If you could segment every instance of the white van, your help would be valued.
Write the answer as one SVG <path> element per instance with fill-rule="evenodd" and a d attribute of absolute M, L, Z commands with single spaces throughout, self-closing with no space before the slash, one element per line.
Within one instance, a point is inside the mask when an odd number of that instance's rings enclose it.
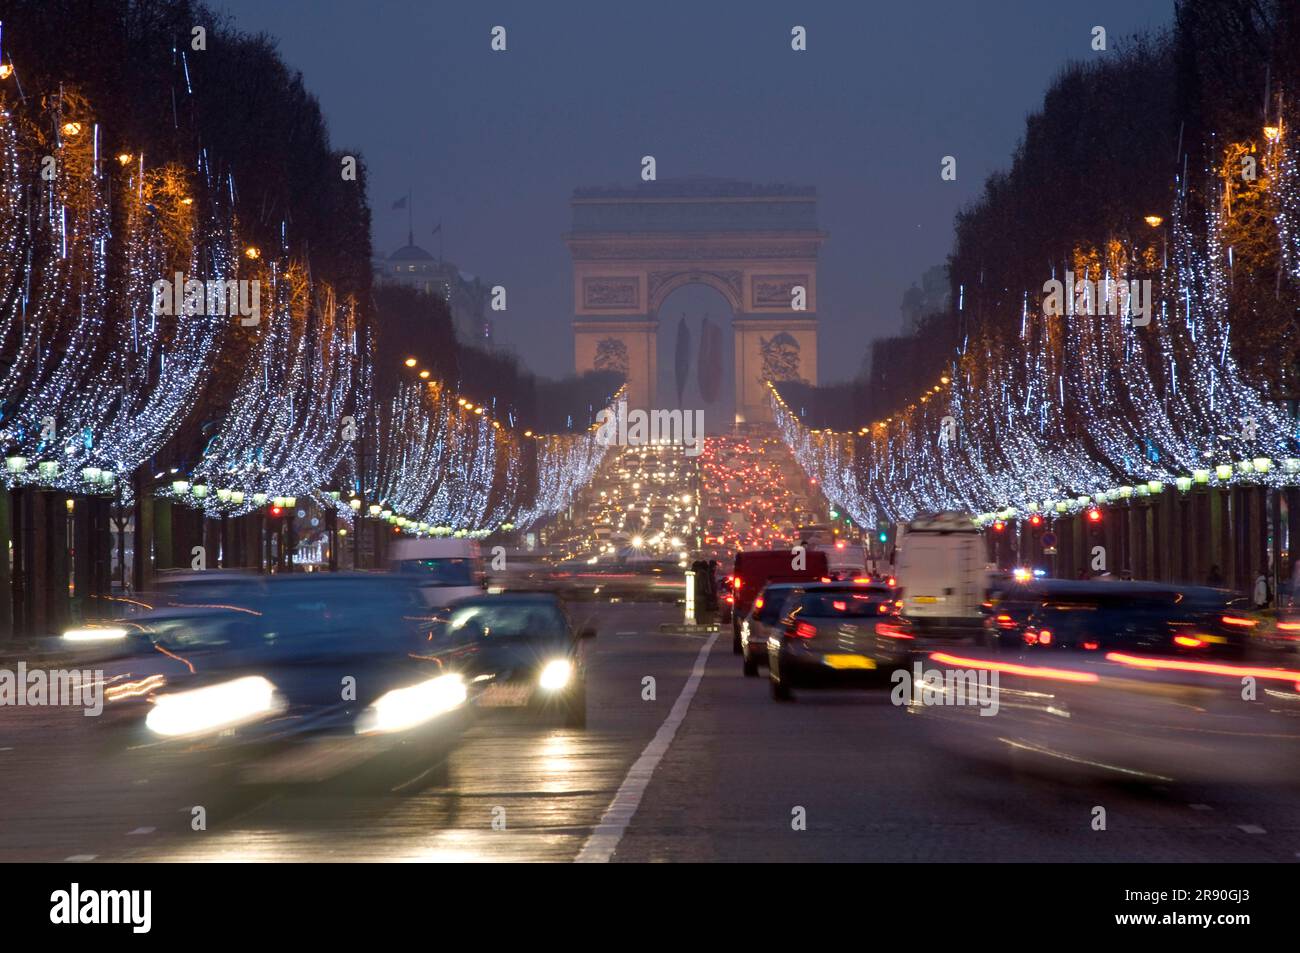
<path fill-rule="evenodd" d="M 459 599 L 482 594 L 485 587 L 484 568 L 478 541 L 452 538 L 434 539 L 398 539 L 393 545 L 390 567 L 394 572 L 421 576 L 419 585 L 427 605 L 435 608 L 447 605 Z"/>
<path fill-rule="evenodd" d="M 941 513 L 933 516 L 920 517 L 899 527 L 896 544 L 894 574 L 903 597 L 903 613 L 923 634 L 943 636 L 974 636 L 982 626 L 982 606 L 988 582 L 989 565 L 986 558 L 986 541 L 968 513 Z"/>

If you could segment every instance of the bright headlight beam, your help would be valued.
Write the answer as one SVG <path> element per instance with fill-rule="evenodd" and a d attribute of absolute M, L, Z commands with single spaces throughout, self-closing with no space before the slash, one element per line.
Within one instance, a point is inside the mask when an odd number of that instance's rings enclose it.
<path fill-rule="evenodd" d="M 260 676 L 248 676 L 231 681 L 206 687 L 157 697 L 146 719 L 146 726 L 155 734 L 171 737 L 212 732 L 255 720 L 276 710 L 275 688 L 268 680 Z"/>
<path fill-rule="evenodd" d="M 124 639 L 129 634 L 126 629 L 118 627 L 85 627 L 67 630 L 62 635 L 62 639 L 70 641 L 114 641 Z"/>
<path fill-rule="evenodd" d="M 447 674 L 405 688 L 393 690 L 380 697 L 363 713 L 356 726 L 357 733 L 383 733 L 407 730 L 462 705 L 467 700 L 467 688 L 460 674 Z"/>
<path fill-rule="evenodd" d="M 572 663 L 566 659 L 556 659 L 546 664 L 541 671 L 539 678 L 539 687 L 549 691 L 556 691 L 564 688 L 569 682 L 572 676 Z"/>

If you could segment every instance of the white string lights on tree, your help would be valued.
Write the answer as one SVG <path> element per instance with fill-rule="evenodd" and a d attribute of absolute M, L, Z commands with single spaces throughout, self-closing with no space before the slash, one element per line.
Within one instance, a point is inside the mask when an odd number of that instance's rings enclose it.
<path fill-rule="evenodd" d="M 592 428 L 581 434 L 535 436 L 529 431 L 519 435 L 486 416 L 486 409 L 462 398 L 454 398 L 441 382 L 403 384 L 382 420 L 380 435 L 381 469 L 376 489 L 369 491 L 399 529 L 418 534 L 483 536 L 498 529 L 527 528 L 555 515 L 567 507 L 578 490 L 591 480 L 607 449 L 599 443 Z"/>
<path fill-rule="evenodd" d="M 1075 279 L 1091 281 L 1093 306 L 1050 315 L 1026 302 L 1017 339 L 1003 339 L 990 330 L 968 344 L 941 382 L 896 416 L 850 434 L 807 429 L 770 384 L 771 403 L 777 427 L 808 474 L 862 526 L 946 509 L 977 513 L 980 521 L 1032 512 L 1073 513 L 1085 506 L 1200 484 L 1246 482 L 1285 486 L 1300 483 L 1300 457 L 1293 421 L 1247 381 L 1230 350 L 1229 253 L 1223 246 L 1224 211 L 1212 200 L 1199 234 L 1189 223 L 1185 183 L 1171 216 L 1168 258 L 1151 246 L 1132 250 L 1114 242 L 1101 256 L 1076 252 L 1070 266 Z M 1280 211 L 1276 223 L 1290 277 L 1295 281 L 1296 232 L 1300 217 L 1300 180 L 1292 150 L 1284 148 L 1276 178 Z M 1111 313 L 1097 313 L 1111 289 L 1142 279 L 1151 282 L 1149 322 L 1134 323 L 1136 301 Z"/>

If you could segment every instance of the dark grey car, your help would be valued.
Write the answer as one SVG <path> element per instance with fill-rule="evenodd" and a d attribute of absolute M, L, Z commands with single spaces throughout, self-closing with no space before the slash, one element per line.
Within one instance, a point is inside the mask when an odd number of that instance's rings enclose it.
<path fill-rule="evenodd" d="M 774 700 L 791 701 L 793 688 L 840 687 L 868 687 L 884 683 L 887 672 L 908 662 L 913 638 L 909 624 L 897 615 L 896 593 L 890 587 L 874 584 L 805 586 L 789 595 L 780 627 L 768 641 L 769 679 Z"/>

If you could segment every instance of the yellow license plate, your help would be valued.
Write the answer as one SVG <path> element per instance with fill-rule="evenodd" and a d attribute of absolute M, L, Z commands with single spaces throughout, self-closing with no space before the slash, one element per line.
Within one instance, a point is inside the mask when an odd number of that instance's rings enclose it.
<path fill-rule="evenodd" d="M 824 659 L 826 665 L 836 669 L 864 669 L 871 670 L 876 668 L 876 664 L 873 659 L 858 655 L 844 654 L 826 655 Z"/>
<path fill-rule="evenodd" d="M 917 603 L 922 604 L 932 604 L 938 601 L 937 597 L 929 596 L 918 596 L 913 600 Z"/>

